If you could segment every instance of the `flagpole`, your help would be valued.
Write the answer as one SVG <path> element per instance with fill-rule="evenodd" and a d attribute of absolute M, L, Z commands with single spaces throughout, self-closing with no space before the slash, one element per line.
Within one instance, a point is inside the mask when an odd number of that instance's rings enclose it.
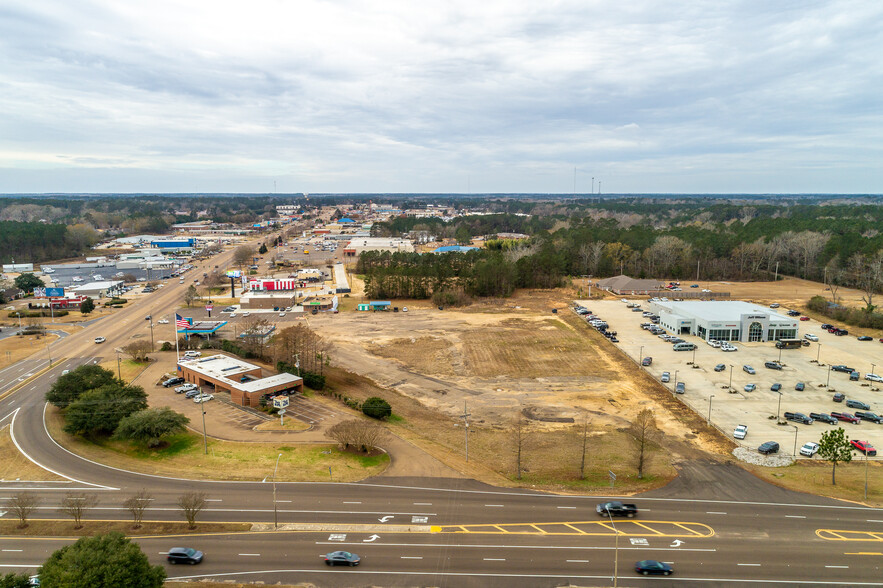
<path fill-rule="evenodd" d="M 172 322 L 174 331 L 174 335 L 176 344 L 176 363 L 180 360 L 179 349 L 178 333 L 177 328 L 178 328 L 177 321 L 177 313 L 173 313 L 173 318 Z"/>

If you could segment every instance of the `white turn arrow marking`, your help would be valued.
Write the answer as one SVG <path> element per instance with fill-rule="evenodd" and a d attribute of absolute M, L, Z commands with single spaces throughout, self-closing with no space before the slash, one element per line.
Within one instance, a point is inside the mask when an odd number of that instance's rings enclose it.
<path fill-rule="evenodd" d="M 379 537 L 379 536 L 375 534 L 373 534 L 367 539 L 363 540 L 363 542 L 373 542 L 380 538 Z"/>
<path fill-rule="evenodd" d="M 8 511 L 0 511 L 0 517 L 4 516 Z"/>
<path fill-rule="evenodd" d="M 682 544 L 684 543 L 684 542 L 676 538 L 670 546 L 671 547 L 678 547 Z"/>
<path fill-rule="evenodd" d="M 394 518 L 394 516 L 392 515 L 388 515 L 377 519 L 381 522 L 384 523 Z"/>

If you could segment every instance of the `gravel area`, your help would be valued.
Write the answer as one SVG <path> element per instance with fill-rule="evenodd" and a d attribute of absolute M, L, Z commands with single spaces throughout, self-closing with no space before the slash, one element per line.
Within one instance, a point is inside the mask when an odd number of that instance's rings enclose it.
<path fill-rule="evenodd" d="M 754 449 L 740 447 L 733 450 L 732 454 L 739 460 L 753 464 L 768 467 L 784 467 L 792 464 L 794 460 L 791 456 L 781 454 L 773 455 L 763 455 L 759 453 Z"/>

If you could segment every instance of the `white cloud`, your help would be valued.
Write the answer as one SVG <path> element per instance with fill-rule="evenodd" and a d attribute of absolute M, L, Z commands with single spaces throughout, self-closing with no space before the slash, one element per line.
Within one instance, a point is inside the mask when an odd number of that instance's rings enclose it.
<path fill-rule="evenodd" d="M 285 0 L 156 2 L 33 0 L 0 8 L 0 191 L 166 191 L 171 190 L 264 191 L 276 179 L 281 191 L 466 191 L 570 192 L 574 166 L 604 180 L 605 191 L 777 191 L 880 192 L 881 139 L 881 4 L 854 1 L 737 3 L 564 1 L 549 3 L 500 1 L 396 2 Z"/>

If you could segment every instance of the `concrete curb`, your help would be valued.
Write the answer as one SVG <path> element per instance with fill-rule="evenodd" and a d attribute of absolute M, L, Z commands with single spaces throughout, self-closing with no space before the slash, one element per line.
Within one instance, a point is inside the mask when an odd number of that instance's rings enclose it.
<path fill-rule="evenodd" d="M 404 533 L 431 533 L 431 525 L 398 525 L 338 524 L 316 523 L 296 523 L 280 524 L 276 530 L 272 523 L 254 523 L 251 528 L 252 532 L 263 531 L 296 531 L 319 532 L 361 532 L 372 533 L 381 532 Z"/>

